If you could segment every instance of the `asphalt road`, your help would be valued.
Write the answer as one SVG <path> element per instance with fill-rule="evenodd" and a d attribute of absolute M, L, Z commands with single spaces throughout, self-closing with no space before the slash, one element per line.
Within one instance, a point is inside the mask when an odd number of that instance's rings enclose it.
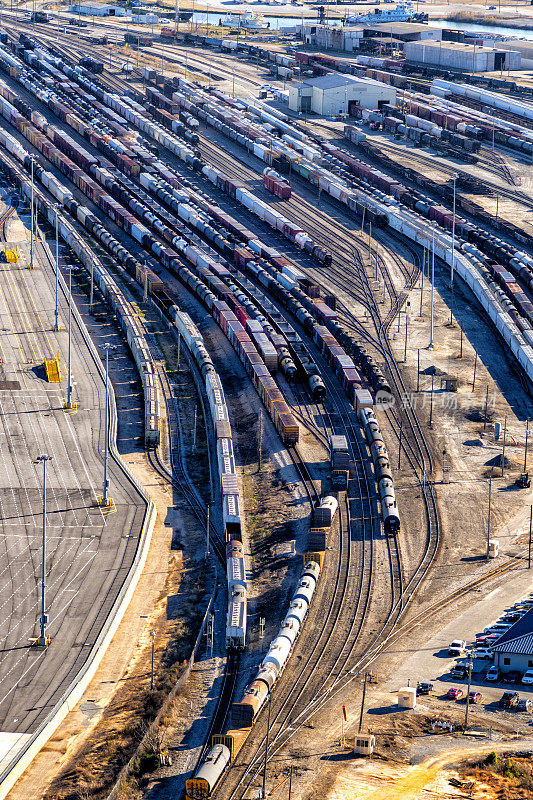
<path fill-rule="evenodd" d="M 103 477 L 103 448 L 104 386 L 95 362 L 73 318 L 72 337 L 72 377 L 76 410 L 65 411 L 68 347 L 66 299 L 60 295 L 62 331 L 54 333 L 54 275 L 41 246 L 36 247 L 36 269 L 29 271 L 29 245 L 17 245 L 21 257 L 15 265 L 0 264 L 0 727 L 0 759 L 13 752 L 42 721 L 81 668 L 109 612 L 133 560 L 146 507 L 145 502 L 113 458 L 109 466 L 110 494 L 114 502 L 109 510 L 99 507 Z M 41 590 L 43 466 L 34 459 L 45 453 L 53 457 L 47 468 L 47 606 L 51 644 L 46 650 L 30 645 L 39 632 Z M 61 384 L 47 383 L 43 365 L 45 355 L 60 354 Z"/>

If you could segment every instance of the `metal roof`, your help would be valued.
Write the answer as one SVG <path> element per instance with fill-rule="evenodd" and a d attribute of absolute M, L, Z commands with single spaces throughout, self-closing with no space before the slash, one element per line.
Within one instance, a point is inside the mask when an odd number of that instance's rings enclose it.
<path fill-rule="evenodd" d="M 331 73 L 315 78 L 304 80 L 303 85 L 324 89 L 336 88 L 349 84 L 360 83 L 361 81 L 354 78 L 351 76 Z"/>
<path fill-rule="evenodd" d="M 369 78 L 356 78 L 352 76 L 331 73 L 315 78 L 310 79 L 303 81 L 302 86 L 309 87 L 313 87 L 324 90 L 347 86 L 359 86 L 361 89 L 375 87 L 377 86 L 382 89 L 389 89 L 395 92 L 395 88 Z"/>
<path fill-rule="evenodd" d="M 503 652 L 507 652 L 516 654 L 533 655 L 533 607 L 507 630 L 497 641 L 492 647 L 492 651 Z"/>

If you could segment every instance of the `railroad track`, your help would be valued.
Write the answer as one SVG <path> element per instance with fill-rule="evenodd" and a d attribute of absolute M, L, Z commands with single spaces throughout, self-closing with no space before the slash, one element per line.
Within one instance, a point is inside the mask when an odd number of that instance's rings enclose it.
<path fill-rule="evenodd" d="M 9 206 L 0 217 L 0 236 L 4 242 L 7 241 L 7 234 L 6 236 L 7 225 L 9 221 L 15 212 L 15 208 L 13 206 Z"/>
<path fill-rule="evenodd" d="M 161 447 L 147 451 L 149 461 L 155 471 L 163 477 L 182 495 L 189 506 L 192 513 L 205 528 L 207 534 L 207 506 L 190 477 L 186 466 L 185 455 L 185 448 L 183 442 L 183 425 L 178 402 L 172 389 L 167 371 L 164 368 L 162 361 L 157 361 L 157 366 L 160 383 L 166 402 L 168 426 L 170 469 L 165 465 L 161 452 Z M 209 527 L 210 541 L 220 563 L 226 565 L 225 543 L 221 540 L 219 532 L 210 519 Z M 197 386 L 204 420 L 207 419 L 206 411 L 202 392 L 200 388 L 200 382 L 190 362 L 188 361 L 191 372 Z M 214 484 L 213 475 L 209 474 L 212 488 Z M 176 443 L 176 447 L 172 448 L 172 439 Z M 206 427 L 207 435 L 209 435 L 208 425 Z"/>
<path fill-rule="evenodd" d="M 390 142 L 384 140 L 381 144 L 386 146 L 386 148 L 396 155 L 403 155 L 413 161 L 418 162 L 425 166 L 432 166 L 447 172 L 451 175 L 454 173 L 462 175 L 466 179 L 470 178 L 469 174 L 454 166 L 443 165 L 440 161 L 436 163 L 434 159 L 430 156 L 426 156 L 418 152 L 414 153 L 411 149 L 407 151 L 403 148 L 395 146 Z M 533 198 L 524 193 L 501 186 L 496 186 L 480 178 L 476 178 L 485 187 L 487 194 L 491 195 L 495 192 L 529 208 L 533 208 Z"/>

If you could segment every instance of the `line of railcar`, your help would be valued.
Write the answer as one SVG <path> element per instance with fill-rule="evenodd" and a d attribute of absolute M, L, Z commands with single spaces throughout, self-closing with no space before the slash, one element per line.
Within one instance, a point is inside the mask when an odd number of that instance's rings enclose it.
<path fill-rule="evenodd" d="M 226 649 L 241 651 L 246 647 L 247 613 L 247 588 L 246 567 L 242 539 L 243 523 L 230 417 L 221 381 L 204 343 L 203 336 L 189 315 L 173 305 L 169 309 L 168 314 L 198 367 L 204 381 L 212 426 L 216 442 L 217 461 L 222 501 L 222 510 L 226 555 L 226 567 L 228 598 L 226 629 Z"/>
<path fill-rule="evenodd" d="M 57 217 L 58 233 L 76 255 L 101 291 L 104 298 L 116 314 L 137 367 L 143 388 L 144 400 L 144 428 L 146 445 L 152 447 L 158 446 L 160 442 L 161 418 L 159 393 L 154 363 L 137 315 L 131 305 L 125 298 L 114 280 L 85 240 L 59 211 Z M 3 167 L 28 198 L 32 195 L 31 181 L 17 165 L 12 163 L 4 156 Z M 37 209 L 54 227 L 56 224 L 56 212 L 38 188 L 34 186 L 34 201 Z M 10 154 L 21 156 L 29 163 L 29 156 L 9 133 L 0 128 L 0 143 Z M 35 168 L 36 177 L 41 177 L 43 172 Z M 153 285 L 154 292 L 157 287 L 154 280 Z"/>
<path fill-rule="evenodd" d="M 24 119 L 9 102 L 0 98 L 0 111 L 37 147 L 88 196 L 102 208 L 114 221 L 161 261 L 166 267 L 183 278 L 183 271 L 178 253 L 159 244 L 147 228 L 102 189 L 100 185 L 91 179 L 44 136 Z M 280 394 L 276 384 L 268 377 L 259 373 L 264 364 L 250 338 L 224 301 L 220 301 L 204 286 L 205 291 L 201 288 L 202 299 L 226 334 L 239 355 L 285 444 L 292 445 L 298 440 L 299 428 L 290 409 Z M 229 271 L 197 247 L 188 244 L 167 227 L 170 241 L 197 269 L 209 269 L 217 278 Z M 64 133 L 54 133 L 54 139 L 64 146 L 80 166 L 87 168 L 105 186 L 105 169 L 99 166 L 100 162 L 78 146 Z M 130 199 L 128 203 L 137 211 L 142 210 L 141 204 Z M 153 213 L 145 206 L 143 219 L 148 222 Z M 186 281 L 190 286 L 190 276 L 186 274 Z"/>
<path fill-rule="evenodd" d="M 332 196 L 337 196 L 337 194 L 341 200 L 344 192 L 342 185 L 335 181 L 331 182 L 327 180 L 324 183 L 321 178 L 321 187 L 332 193 Z M 169 147 L 172 152 L 176 152 L 176 144 L 171 141 L 170 143 L 163 139 L 162 143 Z M 373 209 L 369 208 L 370 202 L 365 200 L 365 204 L 368 215 L 372 214 L 372 210 Z M 158 130 L 151 132 L 156 135 L 153 137 L 158 140 Z M 395 220 L 393 226 L 398 230 L 398 220 Z M 402 222 L 401 225 L 405 231 L 406 227 Z M 382 209 L 383 207 L 378 201 L 378 208 L 380 205 Z M 104 92 L 104 99 L 108 100 L 107 99 Z M 186 158 L 190 157 L 187 153 Z M 178 152 L 180 151 L 178 146 Z M 381 218 L 384 215 L 380 215 Z M 389 225 L 391 222 L 389 219 Z"/>

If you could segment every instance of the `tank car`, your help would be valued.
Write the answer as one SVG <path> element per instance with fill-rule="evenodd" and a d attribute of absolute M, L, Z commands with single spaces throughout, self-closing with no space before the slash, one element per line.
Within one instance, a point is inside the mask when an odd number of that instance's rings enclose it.
<path fill-rule="evenodd" d="M 209 751 L 205 759 L 201 765 L 194 778 L 189 778 L 186 782 L 186 796 L 187 800 L 207 800 L 212 793 L 217 783 L 230 760 L 230 751 L 228 747 L 222 744 L 215 744 Z"/>

